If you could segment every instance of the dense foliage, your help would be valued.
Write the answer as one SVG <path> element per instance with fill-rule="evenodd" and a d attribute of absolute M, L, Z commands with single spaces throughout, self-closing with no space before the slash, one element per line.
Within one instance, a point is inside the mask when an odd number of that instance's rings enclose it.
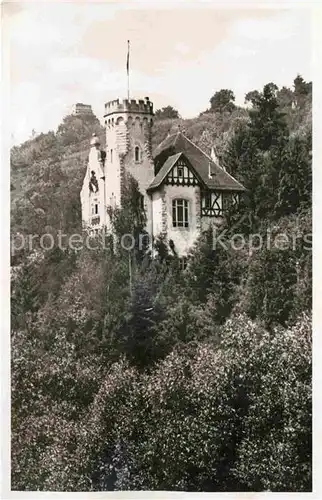
<path fill-rule="evenodd" d="M 179 118 L 179 114 L 177 110 L 172 107 L 173 106 L 168 105 L 168 106 L 162 108 L 155 111 L 155 118 L 158 119 L 174 119 Z"/>
<path fill-rule="evenodd" d="M 92 491 L 142 489 L 201 491 L 311 491 L 311 138 L 311 85 L 298 76 L 294 81 L 294 89 L 278 88 L 271 83 L 246 95 L 248 109 L 235 106 L 233 93 L 225 88 L 211 97 L 211 108 L 192 121 L 161 115 L 156 117 L 154 143 L 160 142 L 181 121 L 188 136 L 208 153 L 215 144 L 221 164 L 248 188 L 238 209 L 228 209 L 219 242 L 212 231 L 205 232 L 190 253 L 188 268 L 183 272 L 175 252 L 164 237 L 155 242 L 156 256 L 153 260 L 147 248 L 138 248 L 138 238 L 144 227 L 144 213 L 138 210 L 137 185 L 129 179 L 126 206 L 111 213 L 115 231 L 114 246 L 108 237 L 102 242 L 95 236 L 96 249 L 59 247 L 44 251 L 36 242 L 32 250 L 16 250 L 12 259 L 12 489 L 19 490 Z M 42 134 L 12 150 L 12 233 L 21 235 L 46 233 L 56 238 L 60 230 L 67 238 L 80 230 L 80 190 L 89 138 L 94 131 L 104 140 L 101 126 L 95 117 L 66 117 L 56 133 Z M 118 243 L 124 233 L 132 234 L 137 245 L 130 253 Z"/>
<path fill-rule="evenodd" d="M 234 105 L 235 97 L 233 91 L 228 89 L 222 89 L 219 91 L 215 92 L 215 94 L 211 97 L 210 102 L 211 106 L 210 110 L 214 112 L 216 112 L 231 111 L 235 109 L 235 103 Z"/>

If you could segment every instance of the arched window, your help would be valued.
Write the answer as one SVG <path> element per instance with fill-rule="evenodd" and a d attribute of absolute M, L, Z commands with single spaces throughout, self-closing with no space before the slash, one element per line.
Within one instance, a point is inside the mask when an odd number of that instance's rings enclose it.
<path fill-rule="evenodd" d="M 174 199 L 172 202 L 172 209 L 173 227 L 185 227 L 185 228 L 189 227 L 189 203 L 187 200 L 183 199 Z"/>
<path fill-rule="evenodd" d="M 135 162 L 140 162 L 141 160 L 141 153 L 140 148 L 139 146 L 135 146 L 135 152 L 134 150 L 135 156 Z"/>

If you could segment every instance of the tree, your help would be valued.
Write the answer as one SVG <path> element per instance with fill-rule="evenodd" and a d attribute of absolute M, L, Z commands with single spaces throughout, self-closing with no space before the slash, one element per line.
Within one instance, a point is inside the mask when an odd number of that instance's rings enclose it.
<path fill-rule="evenodd" d="M 223 163 L 231 174 L 241 181 L 247 190 L 243 197 L 245 208 L 254 222 L 259 219 L 274 214 L 274 208 L 278 197 L 279 177 L 281 168 L 280 157 L 287 143 L 289 134 L 284 114 L 280 110 L 277 99 L 277 86 L 272 83 L 265 85 L 262 92 L 253 92 L 248 97 L 253 105 L 249 112 L 250 118 L 248 122 L 242 123 L 230 140 L 222 158 Z"/>
<path fill-rule="evenodd" d="M 220 91 L 215 92 L 215 94 L 211 97 L 210 101 L 211 107 L 209 111 L 222 113 L 222 112 L 226 111 L 230 112 L 234 110 L 236 106 L 234 105 L 235 98 L 234 94 L 232 90 L 225 89 L 221 89 Z"/>
<path fill-rule="evenodd" d="M 130 175 L 122 188 L 122 208 L 110 212 L 117 244 L 95 248 L 76 251 L 56 249 L 18 255 L 12 274 L 12 489 L 22 490 L 94 491 L 144 489 L 191 491 L 308 491 L 311 487 L 311 332 L 312 258 L 309 238 L 311 231 L 311 84 L 297 80 L 297 93 L 303 97 L 303 107 L 289 107 L 289 89 L 280 90 L 272 83 L 247 95 L 250 107 L 227 112 L 234 103 L 231 94 L 217 105 L 223 112 L 210 112 L 183 122 L 188 136 L 209 153 L 212 146 L 218 146 L 219 162 L 247 187 L 238 208 L 229 205 L 219 231 L 226 249 L 207 230 L 189 254 L 188 267 L 183 271 L 164 234 L 156 241 L 157 258 L 153 260 L 146 244 L 139 248 L 139 236 L 144 233 L 145 215 L 137 183 Z M 68 235 L 80 230 L 79 192 L 85 167 L 82 157 L 88 154 L 89 137 L 96 126 L 93 117 L 81 124 L 75 117 L 65 119 L 58 133 L 41 134 L 12 151 L 13 184 L 19 191 L 12 209 L 13 229 L 32 234 L 47 232 L 55 236 L 60 228 Z M 177 129 L 174 117 L 156 121 L 156 142 Z M 291 242 L 287 249 L 274 248 L 275 235 L 286 234 Z M 130 253 L 119 242 L 124 233 L 134 236 L 134 248 Z M 230 242 L 237 232 L 245 242 L 242 249 L 235 249 Z M 257 250 L 249 246 L 253 232 L 264 240 Z M 292 236 L 297 236 L 295 249 L 292 245 Z M 268 248 L 268 229 L 271 243 Z"/>
<path fill-rule="evenodd" d="M 294 85 L 294 91 L 295 103 L 298 108 L 303 108 L 309 97 L 310 99 L 312 95 L 312 83 L 310 82 L 305 82 L 305 81 L 301 75 L 297 75 L 297 76 L 294 80 L 293 87 Z"/>
<path fill-rule="evenodd" d="M 180 118 L 178 111 L 175 109 L 170 105 L 167 106 L 162 108 L 155 111 L 155 118 L 159 120 L 170 119 L 175 119 Z"/>
<path fill-rule="evenodd" d="M 76 144 L 83 140 L 89 139 L 93 133 L 99 136 L 102 134 L 102 128 L 98 119 L 95 115 L 91 114 L 79 116 L 80 115 L 71 115 L 65 116 L 62 123 L 58 126 L 57 131 L 57 137 L 60 143 L 65 147 L 72 144 Z"/>
<path fill-rule="evenodd" d="M 260 96 L 260 94 L 258 90 L 254 90 L 247 93 L 246 92 L 245 99 L 245 103 L 250 103 L 254 106 L 258 100 Z"/>
<path fill-rule="evenodd" d="M 280 106 L 285 108 L 291 108 L 294 102 L 294 95 L 292 90 L 284 86 L 277 92 L 277 98 Z"/>
<path fill-rule="evenodd" d="M 127 317 L 117 335 L 120 340 L 120 352 L 124 353 L 132 363 L 142 369 L 149 367 L 166 355 L 167 351 L 162 344 L 157 338 L 160 322 L 163 316 L 162 308 L 156 298 L 158 289 L 158 285 L 155 274 L 152 271 L 143 273 L 137 272 L 134 281 Z"/>
<path fill-rule="evenodd" d="M 277 92 L 278 88 L 274 83 L 270 83 L 265 85 L 262 92 L 255 96 L 252 100 L 253 107 L 250 111 L 250 128 L 253 134 L 258 141 L 259 148 L 263 151 L 267 151 L 271 147 L 276 145 L 281 137 L 287 135 L 287 126 L 284 115 L 279 108 L 277 97 Z"/>
<path fill-rule="evenodd" d="M 285 325 L 291 314 L 294 297 L 294 288 L 296 281 L 295 256 L 291 249 L 280 250 L 273 248 L 265 248 L 255 254 L 250 265 L 248 279 L 245 292 L 248 302 L 247 313 L 253 318 L 258 317 L 262 319 L 267 327 L 271 326 L 278 323 Z"/>
<path fill-rule="evenodd" d="M 64 233 L 70 234 L 80 231 L 81 225 L 80 217 L 81 213 L 79 194 L 82 172 L 82 164 L 76 160 L 76 164 L 79 168 L 71 180 L 66 172 L 62 170 L 60 162 L 50 158 L 36 163 L 29 169 L 28 176 L 28 187 L 24 193 L 23 198 L 19 200 L 13 218 L 12 225 L 15 229 L 27 234 L 36 234 L 40 235 L 48 233 L 55 235 L 60 230 Z"/>
<path fill-rule="evenodd" d="M 12 330 L 15 331 L 26 326 L 26 324 L 30 322 L 30 317 L 35 314 L 39 307 L 39 298 L 38 294 L 39 288 L 39 283 L 36 278 L 35 273 L 35 268 L 34 264 L 25 262 L 20 267 L 16 276 L 12 283 L 11 302 L 11 316 Z"/>
<path fill-rule="evenodd" d="M 270 335 L 263 331 L 260 338 L 256 335 L 250 339 L 252 344 L 249 357 L 242 346 L 240 353 L 236 352 L 236 365 L 242 366 L 243 362 L 238 361 L 239 355 L 244 358 L 245 364 L 238 375 L 239 383 L 244 386 L 248 400 L 248 411 L 243 419 L 242 436 L 238 448 L 238 458 L 234 468 L 234 475 L 254 491 L 311 491 L 312 473 L 311 457 L 312 451 L 312 438 L 311 415 L 312 410 L 311 391 L 312 378 L 311 339 L 311 320 L 303 314 L 292 328 L 275 331 Z M 245 341 L 251 331 L 245 328 L 241 335 Z M 244 343 L 240 338 L 240 347 Z M 233 351 L 229 354 L 233 358 Z"/>
<path fill-rule="evenodd" d="M 278 215 L 287 215 L 295 212 L 300 209 L 311 207 L 312 195 L 312 181 L 311 132 L 304 137 L 295 136 L 290 138 L 287 145 L 283 151 L 283 156 L 280 161 L 281 167 L 279 174 L 278 198 L 276 202 L 275 210 Z"/>

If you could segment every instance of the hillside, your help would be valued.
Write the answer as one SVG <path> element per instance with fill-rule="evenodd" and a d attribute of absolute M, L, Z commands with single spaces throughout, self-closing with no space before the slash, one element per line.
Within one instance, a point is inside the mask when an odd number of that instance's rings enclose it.
<path fill-rule="evenodd" d="M 63 170 L 71 177 L 75 174 L 81 177 L 79 167 L 84 174 L 84 166 L 88 156 L 90 136 L 95 132 L 99 136 L 103 149 L 105 145 L 105 137 L 104 128 L 99 122 L 95 115 L 75 116 L 70 115 L 64 118 L 62 123 L 55 132 L 43 133 L 17 147 L 13 147 L 11 153 L 11 194 L 13 203 L 24 195 L 30 186 L 30 177 L 32 169 L 41 161 L 57 161 Z M 157 118 L 154 123 L 152 140 L 153 149 L 165 138 L 167 134 L 176 131 L 178 126 L 185 130 L 185 134 L 202 149 L 210 155 L 211 146 L 215 146 L 219 157 L 223 153 L 234 131 L 242 123 L 249 119 L 249 108 L 241 108 L 235 107 L 232 111 L 222 110 L 207 110 L 194 119 L 164 118 L 158 113 L 161 118 Z M 281 108 L 286 116 L 290 132 L 302 136 L 312 129 L 312 113 L 310 99 L 300 107 L 293 108 L 285 98 L 281 102 Z M 285 91 L 279 90 L 280 94 L 284 95 Z"/>
<path fill-rule="evenodd" d="M 228 88 L 217 92 L 210 98 L 210 107 L 193 120 L 182 120 L 170 105 L 156 113 L 153 140 L 154 146 L 179 125 L 189 137 L 208 153 L 214 145 L 221 164 L 247 188 L 238 208 L 230 207 L 225 216 L 221 245 L 211 231 L 205 232 L 190 253 L 186 271 L 182 271 L 177 257 L 165 239 L 156 240 L 156 259 L 136 245 L 130 254 L 120 244 L 113 251 L 108 238 L 97 249 L 64 247 L 26 249 L 13 252 L 11 337 L 12 403 L 12 488 L 17 490 L 88 491 L 127 490 L 226 491 L 312 491 L 311 312 L 312 282 L 311 224 L 312 170 L 312 84 L 297 76 L 292 89 L 278 89 L 272 82 L 246 95 L 247 108 L 235 107 L 233 94 Z M 43 134 L 11 150 L 12 234 L 50 235 L 54 240 L 60 230 L 68 237 L 81 231 L 80 191 L 92 132 L 98 133 L 104 146 L 104 131 L 97 118 L 66 117 L 56 131 Z M 127 206 L 112 213 L 116 240 L 126 233 L 139 235 L 144 227 L 136 209 L 137 192 L 130 185 Z"/>

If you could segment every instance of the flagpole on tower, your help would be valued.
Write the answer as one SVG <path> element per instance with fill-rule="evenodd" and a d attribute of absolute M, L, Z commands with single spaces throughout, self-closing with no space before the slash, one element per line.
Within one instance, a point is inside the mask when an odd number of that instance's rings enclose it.
<path fill-rule="evenodd" d="M 128 44 L 127 59 L 127 94 L 128 100 L 130 99 L 129 82 L 129 66 L 130 48 L 130 42 L 128 39 L 127 44 Z"/>

